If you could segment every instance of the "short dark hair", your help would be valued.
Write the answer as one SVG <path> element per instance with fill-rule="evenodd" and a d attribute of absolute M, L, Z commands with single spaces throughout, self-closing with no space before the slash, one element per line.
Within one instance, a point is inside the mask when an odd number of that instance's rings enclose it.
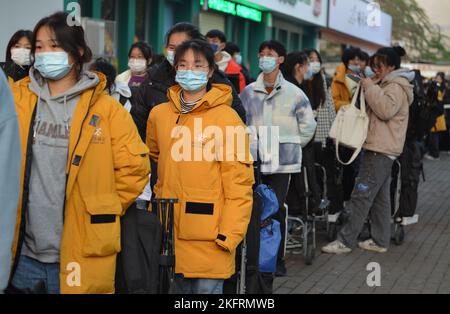
<path fill-rule="evenodd" d="M 273 50 L 280 56 L 278 57 L 286 57 L 287 53 L 286 49 L 282 43 L 278 41 L 274 40 L 267 40 L 269 41 L 265 41 L 260 45 L 259 49 L 259 53 L 260 53 L 266 48 Z"/>
<path fill-rule="evenodd" d="M 146 60 L 152 59 L 153 57 L 153 51 L 151 46 L 145 42 L 140 41 L 133 44 L 130 49 L 128 55 L 129 59 L 131 56 L 132 52 L 135 48 L 139 49 L 144 56 Z"/>
<path fill-rule="evenodd" d="M 443 80 L 444 83 L 446 80 L 446 76 L 444 72 L 438 72 L 436 75 L 437 78 L 438 76 L 442 78 L 441 79 Z"/>
<path fill-rule="evenodd" d="M 367 65 L 370 63 L 370 57 L 368 53 L 364 51 L 361 50 L 360 53 L 360 57 L 359 55 L 360 60 L 364 61 Z"/>
<path fill-rule="evenodd" d="M 224 51 L 231 55 L 232 56 L 236 53 L 240 53 L 241 51 L 238 45 L 234 43 L 230 42 L 228 42 L 225 47 Z"/>
<path fill-rule="evenodd" d="M 342 61 L 347 68 L 348 68 L 349 62 L 357 58 L 360 58 L 361 50 L 358 48 L 354 47 L 350 47 L 345 49 L 342 56 Z"/>
<path fill-rule="evenodd" d="M 30 30 L 20 30 L 15 33 L 14 33 L 9 42 L 7 46 L 6 53 L 6 62 L 10 62 L 12 60 L 11 57 L 11 50 L 23 37 L 27 38 L 31 45 L 33 42 L 33 32 Z"/>
<path fill-rule="evenodd" d="M 105 89 L 108 90 L 109 94 L 111 94 L 115 81 L 117 74 L 117 72 L 115 68 L 109 61 L 104 58 L 97 58 L 90 66 L 90 70 L 93 71 L 97 71 L 104 74 L 106 76 L 107 80 L 107 84 Z"/>
<path fill-rule="evenodd" d="M 72 56 L 78 69 L 78 74 L 80 74 L 82 70 L 83 64 L 91 62 L 92 56 L 92 51 L 88 46 L 85 39 L 85 32 L 81 26 L 69 26 L 67 22 L 68 13 L 64 12 L 58 12 L 40 20 L 35 27 L 33 33 L 32 49 L 31 53 L 33 57 L 33 64 L 36 48 L 37 32 L 43 27 L 47 26 L 55 33 L 56 40 L 61 48 L 66 52 Z M 80 54 L 80 48 L 84 53 Z"/>
<path fill-rule="evenodd" d="M 396 47 L 390 47 L 380 48 L 376 53 L 373 58 L 379 62 L 380 62 L 386 66 L 394 66 L 395 69 L 399 69 L 401 65 L 401 58 L 405 56 L 407 54 L 406 53 L 405 49 L 399 46 L 394 46 Z"/>
<path fill-rule="evenodd" d="M 206 41 L 202 40 L 195 39 L 195 40 L 186 41 L 177 48 L 175 55 L 174 64 L 174 68 L 176 68 L 181 58 L 185 55 L 188 50 L 193 50 L 194 54 L 200 54 L 204 56 L 208 63 L 210 70 L 215 71 L 216 67 L 214 56 L 214 52 L 211 47 Z"/>
<path fill-rule="evenodd" d="M 190 40 L 194 40 L 199 39 L 205 40 L 205 38 L 201 33 L 198 27 L 193 24 L 185 22 L 181 22 L 176 24 L 167 32 L 166 37 L 166 47 L 169 43 L 170 38 L 173 34 L 180 33 L 186 33 Z"/>
<path fill-rule="evenodd" d="M 218 38 L 222 44 L 227 42 L 227 39 L 225 33 L 219 30 L 215 29 L 214 30 L 210 30 L 206 35 L 206 38 Z"/>

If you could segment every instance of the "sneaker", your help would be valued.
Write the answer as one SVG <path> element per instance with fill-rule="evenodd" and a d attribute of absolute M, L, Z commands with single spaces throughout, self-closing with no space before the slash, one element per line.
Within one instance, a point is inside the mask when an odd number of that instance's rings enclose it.
<path fill-rule="evenodd" d="M 371 239 L 368 240 L 363 242 L 361 242 L 359 243 L 359 247 L 364 250 L 365 250 L 378 253 L 386 253 L 387 251 L 387 249 L 379 246 Z"/>
<path fill-rule="evenodd" d="M 322 252 L 330 254 L 346 254 L 352 252 L 352 249 L 351 249 L 346 246 L 341 242 L 338 240 L 335 241 L 330 243 L 324 247 L 322 247 Z"/>
<path fill-rule="evenodd" d="M 425 154 L 424 158 L 431 161 L 436 161 L 440 159 L 438 158 L 432 157 L 431 155 L 427 154 Z"/>

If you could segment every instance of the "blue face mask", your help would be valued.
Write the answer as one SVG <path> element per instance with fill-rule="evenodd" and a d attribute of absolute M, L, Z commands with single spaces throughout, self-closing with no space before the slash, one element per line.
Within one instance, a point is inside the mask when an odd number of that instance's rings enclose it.
<path fill-rule="evenodd" d="M 236 63 L 238 63 L 240 66 L 242 63 L 242 55 L 238 54 L 239 55 L 235 55 L 235 59 Z"/>
<path fill-rule="evenodd" d="M 69 73 L 73 66 L 69 64 L 69 55 L 65 52 L 45 52 L 43 53 L 35 53 L 35 60 L 34 67 L 38 70 L 43 77 L 52 80 L 58 80 L 63 78 Z"/>
<path fill-rule="evenodd" d="M 311 67 L 311 65 L 308 69 L 308 70 L 304 75 L 304 80 L 310 80 L 313 76 L 314 75 L 313 70 Z"/>
<path fill-rule="evenodd" d="M 273 57 L 261 57 L 259 60 L 259 66 L 262 71 L 266 74 L 272 73 L 277 67 L 277 59 Z"/>
<path fill-rule="evenodd" d="M 207 85 L 208 81 L 208 72 L 200 71 L 182 70 L 177 72 L 175 81 L 186 91 L 195 92 L 199 91 Z"/>
<path fill-rule="evenodd" d="M 375 76 L 375 72 L 370 68 L 372 67 L 366 67 L 365 70 L 365 76 L 369 78 L 371 78 Z"/>
<path fill-rule="evenodd" d="M 219 50 L 219 45 L 217 44 L 210 44 L 211 47 L 215 55 Z"/>
<path fill-rule="evenodd" d="M 349 64 L 348 69 L 352 71 L 352 72 L 359 73 L 361 72 L 361 67 L 358 65 L 350 65 Z"/>

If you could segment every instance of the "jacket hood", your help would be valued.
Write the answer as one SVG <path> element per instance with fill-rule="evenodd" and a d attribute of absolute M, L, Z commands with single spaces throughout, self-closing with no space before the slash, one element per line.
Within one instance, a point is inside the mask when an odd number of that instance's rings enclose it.
<path fill-rule="evenodd" d="M 224 51 L 221 51 L 220 53 L 222 56 L 222 60 L 216 63 L 220 70 L 224 72 L 227 68 L 228 64 L 231 60 L 232 58 L 230 54 Z"/>
<path fill-rule="evenodd" d="M 396 83 L 400 85 L 403 89 L 407 95 L 409 103 L 411 104 L 412 103 L 414 99 L 413 87 L 412 83 L 415 77 L 415 73 L 409 69 L 405 69 L 401 68 L 392 72 L 383 79 L 382 84 L 389 83 Z"/>
<path fill-rule="evenodd" d="M 192 112 L 198 112 L 210 109 L 222 105 L 231 106 L 233 98 L 232 95 L 232 90 L 230 86 L 222 84 L 212 84 L 212 87 L 193 109 Z M 181 106 L 180 99 L 182 88 L 178 84 L 170 88 L 167 95 L 171 105 L 172 109 L 177 113 L 181 113 Z"/>
<path fill-rule="evenodd" d="M 114 84 L 114 89 L 112 92 L 112 94 L 116 93 L 126 98 L 131 98 L 132 94 L 130 87 L 125 83 L 121 81 L 116 81 Z"/>
<path fill-rule="evenodd" d="M 97 97 L 104 93 L 104 89 L 106 86 L 106 79 L 104 75 L 100 73 L 95 72 L 83 71 L 80 76 L 80 78 L 76 84 L 71 88 L 65 92 L 57 96 L 51 97 L 47 82 L 39 73 L 37 70 L 32 67 L 30 71 L 29 79 L 30 77 L 29 86 L 30 90 L 35 94 L 41 99 L 45 101 L 51 101 L 61 103 L 68 101 L 82 94 L 84 91 L 95 88 L 94 96 Z"/>

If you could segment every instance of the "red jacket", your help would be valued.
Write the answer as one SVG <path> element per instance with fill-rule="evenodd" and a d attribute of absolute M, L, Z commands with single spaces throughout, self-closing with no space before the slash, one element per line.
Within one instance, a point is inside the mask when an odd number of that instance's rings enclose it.
<path fill-rule="evenodd" d="M 225 71 L 226 74 L 231 75 L 239 75 L 239 81 L 240 89 L 239 93 L 240 93 L 245 89 L 246 85 L 245 77 L 244 76 L 242 72 L 242 67 L 232 59 L 233 60 L 230 60 L 227 67 Z"/>

